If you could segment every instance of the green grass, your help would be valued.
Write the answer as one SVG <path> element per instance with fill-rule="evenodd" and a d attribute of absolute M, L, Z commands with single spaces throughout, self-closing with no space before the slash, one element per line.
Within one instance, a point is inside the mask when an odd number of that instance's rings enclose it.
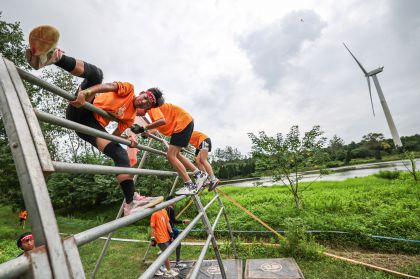
<path fill-rule="evenodd" d="M 351 235 L 343 236 L 328 234 L 317 235 L 317 239 L 323 243 L 338 245 L 342 247 L 353 246 L 382 251 L 402 251 L 419 254 L 420 245 L 384 240 L 374 240 L 366 237 L 366 233 L 414 239 L 420 239 L 420 185 L 414 186 L 406 174 L 397 179 L 385 179 L 375 176 L 351 179 L 340 182 L 316 182 L 303 192 L 304 210 L 296 210 L 291 195 L 285 186 L 263 187 L 222 187 L 221 189 L 275 229 L 284 230 L 286 217 L 300 217 L 310 229 L 325 230 L 339 230 L 351 232 Z M 146 247 L 145 243 L 112 242 L 97 278 L 120 278 L 122 273 L 127 278 L 136 278 L 147 266 L 141 263 Z M 306 278 L 389 278 L 395 278 L 389 275 L 329 258 L 322 257 L 316 260 L 296 258 Z M 76 233 L 101 224 L 114 218 L 119 206 L 112 208 L 103 208 L 90 212 L 76 213 L 72 216 L 60 216 L 56 219 L 61 233 Z M 11 211 L 9 207 L 0 207 L 0 263 L 13 258 L 21 252 L 16 246 L 16 237 L 24 231 L 17 227 L 18 214 Z M 259 242 L 279 242 L 274 236 L 262 238 L 251 235 L 242 235 L 237 239 L 239 256 L 243 259 L 285 257 L 280 248 L 263 246 Z M 226 199 L 222 198 L 229 215 L 229 220 L 234 230 L 266 230 L 244 212 L 236 207 Z M 86 274 L 90 274 L 104 243 L 102 239 L 80 247 L 80 251 Z M 116 237 L 148 240 L 148 222 L 146 220 L 119 230 L 113 235 Z M 201 247 L 190 247 L 184 246 L 182 251 L 183 259 L 196 259 L 200 252 Z M 222 258 L 233 258 L 232 251 L 229 245 L 221 245 Z M 408 265 L 399 271 L 420 275 L 418 267 Z M 208 214 L 213 221 L 217 213 L 217 206 L 212 206 Z M 192 219 L 196 213 L 193 207 L 182 218 Z M 205 192 L 202 198 L 204 204 L 212 198 L 214 194 Z M 156 256 L 157 249 L 155 247 L 149 254 L 147 260 L 152 261 Z M 217 229 L 225 229 L 226 225 L 222 217 Z M 196 240 L 204 240 L 203 234 L 195 233 Z M 178 210 L 186 204 L 186 200 L 177 204 Z M 226 239 L 226 234 L 217 233 L 219 239 Z M 251 246 L 242 245 L 241 242 L 254 242 Z M 209 252 L 206 258 L 214 258 L 213 252 Z"/>

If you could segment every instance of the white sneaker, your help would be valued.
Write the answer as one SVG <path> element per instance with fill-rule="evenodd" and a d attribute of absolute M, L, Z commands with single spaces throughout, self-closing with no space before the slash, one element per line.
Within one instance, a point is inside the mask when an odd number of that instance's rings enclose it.
<path fill-rule="evenodd" d="M 208 191 L 212 191 L 216 188 L 220 181 L 219 179 L 215 178 L 215 179 L 210 181 L 210 184 L 208 188 Z"/>
<path fill-rule="evenodd" d="M 194 183 L 190 182 L 186 182 L 188 183 L 184 183 L 184 187 L 183 187 L 177 191 L 176 192 L 175 194 L 178 195 L 193 195 L 197 193 L 198 191 L 197 187 Z"/>
<path fill-rule="evenodd" d="M 187 267 L 187 264 L 181 263 L 176 263 L 174 267 L 174 268 L 179 269 L 183 269 Z"/>
<path fill-rule="evenodd" d="M 204 182 L 205 182 L 208 176 L 208 174 L 202 171 L 197 172 L 194 176 L 195 178 L 195 184 L 196 184 L 198 189 L 202 189 L 200 188 L 203 187 Z"/>
<path fill-rule="evenodd" d="M 154 275 L 156 276 L 160 276 L 164 275 L 164 271 L 163 273 L 159 268 L 155 273 Z"/>
<path fill-rule="evenodd" d="M 172 269 L 171 269 L 167 271 L 166 271 L 163 276 L 166 277 L 174 277 L 178 276 L 179 273 Z"/>

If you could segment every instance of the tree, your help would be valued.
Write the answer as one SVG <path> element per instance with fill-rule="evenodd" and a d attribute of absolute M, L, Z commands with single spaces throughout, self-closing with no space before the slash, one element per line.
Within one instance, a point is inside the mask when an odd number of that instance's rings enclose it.
<path fill-rule="evenodd" d="M 16 209 L 24 205 L 20 189 L 20 185 L 17 176 L 16 170 L 11 152 L 3 122 L 0 120 L 0 198 L 0 202 L 11 204 Z M 1 20 L 2 13 L 0 12 L 0 52 L 3 57 L 13 62 L 17 66 L 27 69 L 29 68 L 26 62 L 24 54 L 26 47 L 24 43 L 23 33 L 19 22 L 9 23 Z"/>
<path fill-rule="evenodd" d="M 257 168 L 270 172 L 275 180 L 283 182 L 288 188 L 293 195 L 295 205 L 297 209 L 301 209 L 301 190 L 299 187 L 299 180 L 303 177 L 299 172 L 309 167 L 320 167 L 328 155 L 322 150 L 327 138 L 322 137 L 323 132 L 320 130 L 320 126 L 315 126 L 301 138 L 298 126 L 296 125 L 291 127 L 290 132 L 284 137 L 280 132 L 274 137 L 267 136 L 263 131 L 259 132 L 259 136 L 249 133 L 252 143 L 252 153 L 256 162 Z"/>
<path fill-rule="evenodd" d="M 327 149 L 330 155 L 331 160 L 343 160 L 345 157 L 344 144 L 344 140 L 339 137 L 336 135 L 334 135 L 332 139 L 330 139 Z"/>
<path fill-rule="evenodd" d="M 362 144 L 367 148 L 372 151 L 373 151 L 375 159 L 380 160 L 382 159 L 381 150 L 384 150 L 385 148 L 389 148 L 388 144 L 385 144 L 385 139 L 382 133 L 370 133 L 362 137 Z"/>

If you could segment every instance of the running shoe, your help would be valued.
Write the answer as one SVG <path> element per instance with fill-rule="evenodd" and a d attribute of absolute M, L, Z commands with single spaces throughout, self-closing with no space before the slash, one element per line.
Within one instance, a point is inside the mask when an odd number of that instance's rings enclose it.
<path fill-rule="evenodd" d="M 186 182 L 188 183 L 184 183 L 184 186 L 176 192 L 176 195 L 193 195 L 197 193 L 199 189 L 198 189 L 197 185 L 191 182 Z"/>
<path fill-rule="evenodd" d="M 208 188 L 208 191 L 212 191 L 216 188 L 220 181 L 220 180 L 216 178 L 212 180 L 211 179 L 210 184 Z"/>
<path fill-rule="evenodd" d="M 204 172 L 200 170 L 201 171 L 198 171 L 195 175 L 194 173 L 195 183 L 197 186 L 199 190 L 202 187 L 208 176 L 207 173 Z"/>
<path fill-rule="evenodd" d="M 174 277 L 178 276 L 179 273 L 172 269 L 168 270 L 164 273 L 164 275 L 162 276 L 167 277 Z"/>

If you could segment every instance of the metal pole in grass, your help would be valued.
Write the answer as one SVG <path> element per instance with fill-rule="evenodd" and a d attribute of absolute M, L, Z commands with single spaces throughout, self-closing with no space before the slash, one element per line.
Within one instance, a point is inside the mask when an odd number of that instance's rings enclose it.
<path fill-rule="evenodd" d="M 105 255 L 110 243 L 113 232 L 110 232 L 107 237 L 107 239 L 104 245 L 100 255 L 96 262 L 94 270 L 93 270 L 91 275 L 91 279 L 94 279 L 99 268 Z M 145 161 L 147 155 L 147 151 L 144 151 L 144 152 L 137 168 L 141 169 Z M 121 217 L 122 216 L 125 199 L 124 199 L 119 210 L 117 215 L 115 219 L 117 219 Z M 134 184 L 135 186 L 138 177 L 138 173 L 133 178 Z M 151 143 L 152 143 L 153 139 L 149 139 L 147 146 L 148 147 L 150 147 Z M 147 249 L 146 253 L 147 255 L 147 251 L 150 249 Z"/>

